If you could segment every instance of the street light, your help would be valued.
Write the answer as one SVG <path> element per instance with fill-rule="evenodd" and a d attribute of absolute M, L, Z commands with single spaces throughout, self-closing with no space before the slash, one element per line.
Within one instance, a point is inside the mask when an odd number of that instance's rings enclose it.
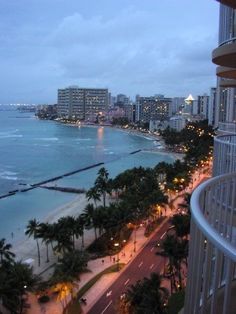
<path fill-rule="evenodd" d="M 136 252 L 136 226 L 135 224 L 134 233 L 134 252 Z"/>
<path fill-rule="evenodd" d="M 119 250 L 118 248 L 117 257 L 117 271 L 119 271 Z M 117 249 L 119 245 L 119 243 L 114 243 L 114 245 Z"/>

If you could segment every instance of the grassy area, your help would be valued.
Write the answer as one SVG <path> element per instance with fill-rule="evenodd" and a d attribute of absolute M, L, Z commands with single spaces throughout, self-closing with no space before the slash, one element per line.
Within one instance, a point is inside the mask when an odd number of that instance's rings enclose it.
<path fill-rule="evenodd" d="M 90 255 L 90 259 L 95 259 L 99 257 L 104 257 L 109 255 L 113 255 L 120 251 L 130 237 L 133 231 L 126 226 L 124 226 L 117 236 L 113 236 L 115 240 L 111 241 L 111 235 L 105 233 L 95 240 L 88 246 L 87 250 Z M 120 243 L 120 246 L 118 248 L 114 247 L 114 246 L 115 241 L 116 242 Z M 127 240 L 124 243 L 123 240 Z"/>
<path fill-rule="evenodd" d="M 124 267 L 125 264 L 121 263 L 117 264 L 116 264 L 109 267 L 95 276 L 82 287 L 79 291 L 74 301 L 70 303 L 69 304 L 66 308 L 64 312 L 65 313 L 73 314 L 77 314 L 81 313 L 81 308 L 80 303 L 79 301 L 88 290 L 100 279 L 103 275 L 111 273 L 116 272 Z"/>
<path fill-rule="evenodd" d="M 168 301 L 168 314 L 178 314 L 179 312 L 184 306 L 185 290 L 182 290 L 172 295 L 171 296 Z"/>

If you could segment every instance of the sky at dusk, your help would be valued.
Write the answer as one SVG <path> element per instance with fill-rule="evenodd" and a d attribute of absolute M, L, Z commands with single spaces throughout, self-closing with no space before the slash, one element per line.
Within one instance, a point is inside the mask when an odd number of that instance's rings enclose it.
<path fill-rule="evenodd" d="M 0 103 L 55 103 L 57 99 L 57 89 L 66 87 L 70 85 L 77 85 L 81 87 L 106 87 L 113 95 L 123 93 L 134 98 L 136 94 L 147 96 L 158 94 L 163 94 L 168 97 L 179 96 L 186 96 L 190 93 L 196 96 L 208 92 L 216 84 L 215 67 L 211 61 L 211 51 L 217 47 L 218 35 L 218 19 L 219 4 L 214 0 L 104 0 L 0 0 Z"/>

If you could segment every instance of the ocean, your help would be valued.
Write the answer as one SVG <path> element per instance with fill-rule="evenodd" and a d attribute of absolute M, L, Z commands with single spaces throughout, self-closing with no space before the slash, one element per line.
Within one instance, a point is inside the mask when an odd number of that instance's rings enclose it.
<path fill-rule="evenodd" d="M 170 155 L 148 151 L 130 155 L 131 152 L 141 149 L 152 149 L 154 145 L 153 140 L 109 127 L 89 127 L 85 126 L 77 127 L 66 125 L 53 121 L 37 120 L 32 113 L 23 113 L 15 111 L 0 111 L 0 196 L 14 190 L 21 189 L 28 184 L 32 184 L 98 163 L 103 162 L 111 177 L 115 176 L 126 169 L 141 166 L 152 167 L 162 160 L 172 163 L 173 159 Z M 12 196 L 0 200 L 0 238 L 4 237 L 10 241 L 12 231 L 15 235 L 22 234 L 29 219 L 35 218 L 41 220 L 57 208 L 74 200 L 77 195 L 68 193 L 58 192 L 38 188 L 25 192 L 19 192 Z M 52 183 L 65 187 L 90 188 L 94 183 L 99 166 L 64 178 Z"/>

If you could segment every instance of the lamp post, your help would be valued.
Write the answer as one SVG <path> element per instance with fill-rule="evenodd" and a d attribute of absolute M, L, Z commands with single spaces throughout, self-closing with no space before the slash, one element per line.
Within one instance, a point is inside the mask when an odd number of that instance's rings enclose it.
<path fill-rule="evenodd" d="M 136 226 L 135 224 L 134 233 L 134 252 L 136 252 Z"/>
<path fill-rule="evenodd" d="M 117 271 L 119 271 L 119 250 L 118 248 L 117 256 Z M 114 245 L 117 249 L 119 245 L 118 241 L 117 243 L 114 243 Z"/>

